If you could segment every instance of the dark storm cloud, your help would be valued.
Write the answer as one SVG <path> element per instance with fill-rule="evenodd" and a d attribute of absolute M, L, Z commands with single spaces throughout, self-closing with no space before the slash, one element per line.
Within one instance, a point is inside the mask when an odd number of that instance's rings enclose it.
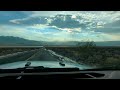
<path fill-rule="evenodd" d="M 90 30 L 95 30 L 95 32 L 112 33 L 112 32 L 115 33 L 119 32 L 120 22 L 120 20 L 115 20 L 116 18 L 118 19 L 120 18 L 119 16 L 119 12 L 113 12 L 115 11 L 111 12 L 73 12 L 71 13 L 79 13 L 79 15 L 71 14 L 70 13 L 70 12 L 62 12 L 62 14 L 58 14 L 61 13 L 56 11 L 54 12 L 50 12 L 44 11 L 46 12 L 30 12 L 31 16 L 29 17 L 24 17 L 26 18 L 21 17 L 13 19 L 12 19 L 9 21 L 15 24 L 27 25 L 31 25 L 40 24 L 51 26 L 57 26 L 55 27 L 63 29 L 66 28 L 72 29 L 77 28 L 81 28 L 81 30 L 89 31 Z M 101 22 L 105 23 L 103 22 L 107 23 L 104 25 L 103 23 L 103 28 L 97 28 L 97 24 L 100 22 Z M 22 14 L 26 14 L 28 12 L 25 12 Z M 19 15 L 15 17 L 21 16 L 22 15 Z M 99 15 L 101 13 L 100 17 Z M 50 16 L 51 14 L 52 16 L 52 17 Z M 75 17 L 72 16 L 76 15 L 75 16 Z M 116 21 L 111 21 L 114 20 Z M 19 13 L 21 13 L 20 11 Z M 110 22 L 109 20 L 110 18 Z"/>
<path fill-rule="evenodd" d="M 57 15 L 53 18 L 56 18 L 52 20 L 52 22 L 48 25 L 53 26 L 55 26 L 59 28 L 86 28 L 86 25 L 83 23 L 81 23 L 75 19 L 72 18 L 72 15 Z"/>
<path fill-rule="evenodd" d="M 48 24 L 48 26 L 55 26 L 59 28 L 72 28 L 70 29 L 76 28 L 80 28 L 85 29 L 89 23 L 87 22 L 83 23 L 85 22 L 82 23 L 80 22 L 82 19 L 83 18 L 79 16 L 75 18 L 72 18 L 72 15 L 64 15 L 58 14 L 54 16 L 54 17 L 42 16 L 24 18 L 22 19 L 10 20 L 10 22 L 17 24 L 31 25 L 36 24 Z"/>

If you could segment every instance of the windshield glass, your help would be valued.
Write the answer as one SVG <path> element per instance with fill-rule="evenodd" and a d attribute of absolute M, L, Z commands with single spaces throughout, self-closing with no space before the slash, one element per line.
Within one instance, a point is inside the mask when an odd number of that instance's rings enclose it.
<path fill-rule="evenodd" d="M 7 69 L 25 67 L 26 63 L 30 62 L 30 66 L 42 66 L 52 68 L 70 68 L 77 67 L 81 69 L 82 70 L 95 68 L 110 69 L 120 69 L 120 11 L 0 11 L 0 69 Z"/>

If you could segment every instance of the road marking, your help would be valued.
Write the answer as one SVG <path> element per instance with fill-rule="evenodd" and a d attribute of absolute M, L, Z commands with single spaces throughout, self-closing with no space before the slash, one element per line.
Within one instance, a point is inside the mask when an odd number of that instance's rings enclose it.
<path fill-rule="evenodd" d="M 0 59 L 8 58 L 11 57 L 22 54 L 34 51 L 36 50 L 29 50 L 31 51 L 27 51 L 17 52 L 5 55 L 0 56 Z"/>
<path fill-rule="evenodd" d="M 23 77 L 21 76 L 20 76 L 15 79 L 21 79 Z M 24 71 L 20 72 L 23 73 L 24 73 Z"/>
<path fill-rule="evenodd" d="M 113 71 L 108 78 L 112 78 L 112 77 L 115 72 L 116 71 Z"/>
<path fill-rule="evenodd" d="M 27 61 L 36 55 L 39 51 L 37 52 L 27 59 L 24 61 Z"/>
<path fill-rule="evenodd" d="M 53 56 L 60 58 L 58 60 L 58 61 L 62 60 L 60 59 L 63 58 L 62 61 L 67 62 L 78 63 L 64 56 L 60 55 L 53 51 L 48 49 L 47 51 Z M 66 61 L 66 59 L 67 59 L 67 60 Z"/>
<path fill-rule="evenodd" d="M 23 77 L 21 76 L 20 76 L 15 79 L 21 79 Z"/>
<path fill-rule="evenodd" d="M 85 74 L 88 76 L 92 77 L 93 78 L 97 78 L 89 74 Z"/>
<path fill-rule="evenodd" d="M 50 53 L 52 56 L 54 55 Z"/>

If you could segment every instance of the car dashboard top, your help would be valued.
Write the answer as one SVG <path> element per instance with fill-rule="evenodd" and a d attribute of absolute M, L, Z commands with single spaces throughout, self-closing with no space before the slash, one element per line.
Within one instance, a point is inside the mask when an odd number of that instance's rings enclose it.
<path fill-rule="evenodd" d="M 36 80 L 37 78 L 37 80 L 41 79 L 39 80 L 50 79 L 56 80 L 59 79 L 57 80 L 62 79 L 120 79 L 120 72 L 119 70 L 115 71 L 111 70 L 106 71 L 104 70 L 105 71 L 100 70 L 96 71 L 81 71 L 83 70 L 79 71 L 76 67 L 76 69 L 74 68 L 70 68 L 72 69 L 68 68 L 65 69 L 59 68 L 60 69 L 56 68 L 52 68 L 41 70 L 37 69 L 33 70 L 35 69 L 25 69 L 19 68 L 14 70 L 12 69 L 0 70 L 0 79 L 11 79 L 15 80 L 13 79 L 24 80 L 28 79 L 32 80 L 30 79 Z"/>

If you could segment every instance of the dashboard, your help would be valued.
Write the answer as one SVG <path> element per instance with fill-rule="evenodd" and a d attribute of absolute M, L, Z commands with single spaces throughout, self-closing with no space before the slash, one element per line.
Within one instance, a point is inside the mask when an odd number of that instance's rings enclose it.
<path fill-rule="evenodd" d="M 22 71 L 22 73 L 19 69 L 19 71 L 15 71 L 10 73 L 6 72 L 7 73 L 0 73 L 0 79 L 11 79 L 15 80 L 13 79 L 20 80 L 24 80 L 28 79 L 32 80 L 30 79 L 35 80 L 40 80 L 51 79 L 55 80 L 53 79 L 57 80 L 66 79 L 120 79 L 120 71 L 109 71 L 111 70 L 107 71 L 67 71 L 69 72 L 64 71 L 60 71 L 60 72 L 57 71 L 53 72 L 55 71 L 48 72 L 50 71 L 46 72 L 48 71 L 43 71 L 41 72 L 36 70 L 36 71 L 29 70 L 25 71 Z"/>

